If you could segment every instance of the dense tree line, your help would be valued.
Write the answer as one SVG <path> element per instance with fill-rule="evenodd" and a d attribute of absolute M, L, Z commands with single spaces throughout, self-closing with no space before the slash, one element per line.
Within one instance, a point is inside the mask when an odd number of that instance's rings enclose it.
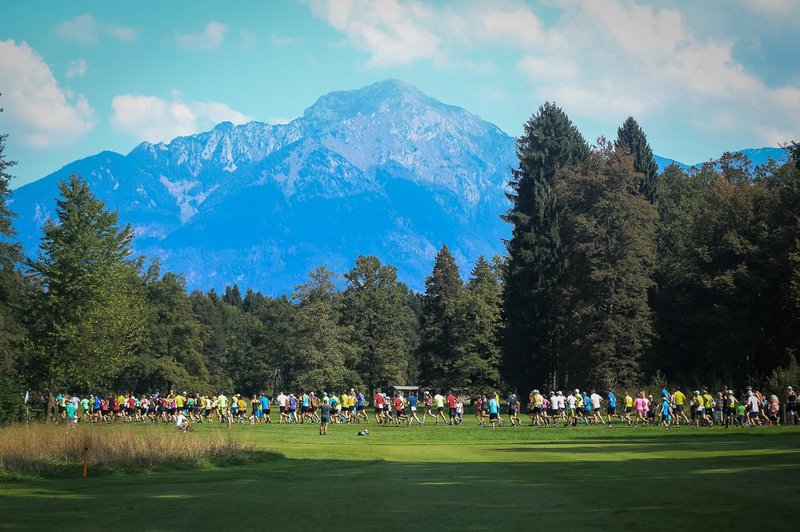
<path fill-rule="evenodd" d="M 796 357 L 800 346 L 800 283 L 800 149 L 796 143 L 788 147 L 789 162 L 754 167 L 744 155 L 728 153 L 695 169 L 685 170 L 673 163 L 660 175 L 644 133 L 632 117 L 621 126 L 614 144 L 602 139 L 591 150 L 561 109 L 548 102 L 530 119 L 517 143 L 519 166 L 513 172 L 510 197 L 512 204 L 506 218 L 513 226 L 504 286 L 503 373 L 509 383 L 523 387 L 536 382 L 555 387 L 642 383 L 655 376 L 691 386 L 777 383 L 798 379 Z"/>
<path fill-rule="evenodd" d="M 619 128 L 616 140 L 589 145 L 559 107 L 548 102 L 530 119 L 517 143 L 518 166 L 511 173 L 507 219 L 512 229 L 506 256 L 480 257 L 465 278 L 445 244 L 440 248 L 422 294 L 415 293 L 397 279 L 397 269 L 371 256 L 361 256 L 341 278 L 324 265 L 309 272 L 307 281 L 285 296 L 273 297 L 234 285 L 222 292 L 188 291 L 180 273 L 162 272 L 158 260 L 132 256 L 133 231 L 93 195 L 86 181 L 75 175 L 61 183 L 55 216 L 45 224 L 38 256 L 27 261 L 14 238 L 8 188 L 12 164 L 4 155 L 5 136 L 0 136 L 0 400 L 26 387 L 45 390 L 67 387 L 76 392 L 103 389 L 146 391 L 176 389 L 245 392 L 417 383 L 468 390 L 508 386 L 524 392 L 535 386 L 594 386 L 643 383 L 654 375 L 688 384 L 784 382 L 798 377 L 795 356 L 800 348 L 800 152 L 793 144 L 788 164 L 755 167 L 742 155 L 727 154 L 694 170 L 673 165 L 660 175 L 644 133 L 632 117 Z"/>

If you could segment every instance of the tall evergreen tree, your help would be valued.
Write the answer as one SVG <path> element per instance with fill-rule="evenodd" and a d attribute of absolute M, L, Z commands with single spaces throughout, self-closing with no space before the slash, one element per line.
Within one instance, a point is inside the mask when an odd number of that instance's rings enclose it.
<path fill-rule="evenodd" d="M 354 369 L 356 356 L 355 351 L 349 340 L 352 335 L 352 328 L 341 325 L 341 306 L 333 281 L 336 275 L 324 265 L 308 273 L 311 280 L 296 287 L 294 297 L 299 303 L 295 316 L 292 352 L 290 356 L 293 362 L 289 382 L 308 390 L 338 389 L 351 384 L 358 384 L 358 376 Z"/>
<path fill-rule="evenodd" d="M 416 327 L 416 317 L 407 302 L 407 289 L 397 279 L 397 271 L 394 266 L 381 264 L 380 260 L 373 256 L 358 256 L 354 268 L 344 275 L 349 285 L 343 295 L 343 323 L 351 327 L 353 331 L 351 342 L 357 351 L 357 370 L 367 385 L 408 384 L 409 359 L 413 348 L 413 331 Z"/>
<path fill-rule="evenodd" d="M 501 360 L 500 337 L 502 321 L 502 286 L 496 265 L 491 264 L 481 255 L 476 262 L 467 285 L 467 292 L 465 314 L 465 335 L 464 339 L 465 347 L 463 357 L 457 362 L 456 373 L 464 374 L 472 389 L 477 390 L 498 387 L 500 380 L 500 364 Z"/>
<path fill-rule="evenodd" d="M 553 103 L 545 103 L 525 125 L 523 135 L 517 139 L 518 168 L 512 170 L 510 199 L 513 205 L 503 219 L 512 224 L 512 238 L 507 242 L 508 256 L 503 296 L 506 324 L 503 358 L 503 371 L 509 383 L 517 387 L 525 387 L 552 377 L 557 371 L 557 350 L 560 319 L 556 294 L 564 266 L 560 248 L 561 240 L 558 210 L 552 184 L 558 169 L 575 165 L 587 158 L 589 149 L 584 139 L 563 111 Z"/>
<path fill-rule="evenodd" d="M 465 291 L 458 267 L 448 247 L 444 244 L 436 256 L 432 274 L 426 280 L 426 288 L 422 303 L 421 336 L 419 351 L 420 377 L 423 383 L 441 387 L 460 387 L 469 385 L 463 375 L 457 372 L 458 365 L 464 354 Z"/>
<path fill-rule="evenodd" d="M 45 290 L 37 295 L 33 303 L 33 348 L 32 359 L 42 386 L 71 385 L 86 389 L 110 384 L 120 371 L 125 360 L 132 356 L 142 341 L 145 325 L 144 299 L 138 278 L 139 264 L 130 259 L 133 232 L 130 226 L 119 228 L 117 213 L 106 209 L 104 203 L 93 196 L 87 183 L 79 177 L 73 176 L 59 185 L 61 194 L 56 207 L 58 222 L 49 219 L 44 226 L 40 255 L 31 265 L 32 271 Z"/>
<path fill-rule="evenodd" d="M 640 185 L 640 191 L 652 204 L 655 200 L 657 188 L 658 172 L 658 166 L 644 132 L 633 117 L 629 117 L 618 130 L 616 146 L 627 150 L 633 157 L 635 170 L 643 175 Z"/>
<path fill-rule="evenodd" d="M 261 392 L 272 377 L 271 360 L 264 354 L 265 332 L 263 324 L 253 315 L 225 302 L 220 302 L 219 306 L 226 332 L 226 354 L 227 370 L 236 390 L 250 394 Z"/>
<path fill-rule="evenodd" d="M 555 384 L 606 385 L 631 384 L 641 380 L 640 359 L 653 341 L 652 315 L 648 304 L 648 290 L 653 285 L 652 272 L 655 260 L 655 224 L 657 216 L 654 206 L 639 193 L 639 177 L 626 150 L 613 150 L 610 144 L 601 144 L 600 148 L 578 167 L 561 172 L 555 186 L 559 200 L 564 208 L 562 240 L 567 267 L 561 286 L 561 297 L 567 318 L 561 340 L 561 381 Z"/>
<path fill-rule="evenodd" d="M 9 171 L 17 162 L 7 158 L 4 152 L 7 135 L 0 133 L 0 372 L 10 377 L 18 377 L 20 362 L 20 354 L 25 331 L 19 319 L 23 282 L 17 266 L 22 254 L 20 246 L 11 240 L 16 236 L 12 225 L 12 219 L 16 214 L 8 208 L 8 198 L 11 194 L 9 186 L 11 176 Z"/>
<path fill-rule="evenodd" d="M 266 299 L 264 303 L 254 308 L 253 315 L 261 322 L 263 338 L 258 345 L 259 353 L 265 373 L 261 381 L 262 388 L 277 395 L 290 382 L 286 381 L 287 377 L 291 377 L 292 359 L 295 345 L 293 340 L 296 307 L 285 297 Z"/>
<path fill-rule="evenodd" d="M 243 301 L 240 290 L 237 283 L 232 286 L 227 285 L 222 299 L 224 302 L 239 309 L 243 309 Z"/>
<path fill-rule="evenodd" d="M 197 290 L 193 290 L 189 295 L 189 299 L 194 314 L 200 324 L 207 328 L 209 335 L 204 338 L 202 350 L 204 361 L 211 375 L 212 382 L 219 384 L 225 384 L 227 361 L 226 355 L 227 343 L 226 333 L 220 312 L 212 298 Z M 216 389 L 230 389 L 224 387 Z"/>

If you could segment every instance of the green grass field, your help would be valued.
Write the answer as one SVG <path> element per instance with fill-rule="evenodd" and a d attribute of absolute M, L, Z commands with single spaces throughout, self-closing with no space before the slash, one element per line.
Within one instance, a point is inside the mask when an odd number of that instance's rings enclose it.
<path fill-rule="evenodd" d="M 800 473 L 800 427 L 740 429 L 675 429 L 607 427 L 485 429 L 470 423 L 459 427 L 394 428 L 369 425 L 370 437 L 360 438 L 355 433 L 365 425 L 336 425 L 322 438 L 314 426 L 275 425 L 233 426 L 232 432 L 264 449 L 278 451 L 286 457 L 223 468 L 93 476 L 60 479 L 4 481 L 0 486 L 0 528 L 20 530 L 243 530 L 379 529 L 528 530 L 539 528 L 560 531 L 593 529 L 660 530 L 788 530 L 797 527 Z M 196 430 L 208 437 L 225 428 L 201 424 Z"/>

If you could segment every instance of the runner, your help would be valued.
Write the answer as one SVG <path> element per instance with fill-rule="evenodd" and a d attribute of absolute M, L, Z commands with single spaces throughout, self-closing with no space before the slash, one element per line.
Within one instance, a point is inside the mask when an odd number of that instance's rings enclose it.
<path fill-rule="evenodd" d="M 406 421 L 407 419 L 404 413 L 404 400 L 401 392 L 396 392 L 396 395 L 394 399 L 394 407 L 395 411 L 394 416 L 394 421 L 396 426 L 400 426 L 401 420 Z"/>
<path fill-rule="evenodd" d="M 750 389 L 747 393 L 748 421 L 750 426 L 755 426 L 760 425 L 760 418 L 759 414 L 760 406 L 760 402 L 756 394 Z"/>
<path fill-rule="evenodd" d="M 383 409 L 384 399 L 380 388 L 376 388 L 375 393 L 374 400 L 376 422 L 381 425 L 384 421 L 384 414 Z"/>
<path fill-rule="evenodd" d="M 632 413 L 634 400 L 626 390 L 624 394 L 625 407 L 623 420 L 627 422 L 628 426 L 632 426 L 633 424 Z"/>
<path fill-rule="evenodd" d="M 500 408 L 498 403 L 496 399 L 492 396 L 489 400 L 489 419 L 492 429 L 494 430 L 499 420 L 499 412 Z"/>
<path fill-rule="evenodd" d="M 262 392 L 260 399 L 261 408 L 263 419 L 265 424 L 271 424 L 271 407 L 270 400 L 266 393 Z"/>
<path fill-rule="evenodd" d="M 422 425 L 424 426 L 427 417 L 429 416 L 433 417 L 434 415 L 432 411 L 432 397 L 429 391 L 425 391 L 423 398 L 423 405 L 424 409 L 423 412 Z"/>
<path fill-rule="evenodd" d="M 77 415 L 77 410 L 73 401 L 69 400 L 65 402 L 65 410 L 64 419 L 68 426 L 72 426 L 77 424 L 78 420 Z"/>
<path fill-rule="evenodd" d="M 509 391 L 509 394 L 507 398 L 507 412 L 512 426 L 516 426 L 519 424 L 517 404 L 517 398 L 513 391 Z"/>
<path fill-rule="evenodd" d="M 634 402 L 634 407 L 637 413 L 637 419 L 634 421 L 633 426 L 636 426 L 637 422 L 641 421 L 643 425 L 648 425 L 648 420 L 647 418 L 648 414 L 647 399 L 645 395 L 644 391 L 640 391 L 637 395 L 637 397 Z"/>
<path fill-rule="evenodd" d="M 607 423 L 609 427 L 612 426 L 612 419 L 616 414 L 616 396 L 610 387 L 607 392 L 607 401 L 608 399 L 607 408 Z M 602 414 L 601 416 L 600 416 L 602 421 Z"/>
<path fill-rule="evenodd" d="M 738 408 L 737 407 L 738 401 L 735 396 L 732 390 L 728 389 L 727 392 L 726 405 L 727 403 L 727 410 L 725 424 L 726 429 L 731 425 L 735 424 L 736 420 L 737 412 Z"/>
<path fill-rule="evenodd" d="M 707 388 L 703 388 L 702 393 L 703 391 L 704 416 L 704 420 L 707 425 L 710 426 L 714 425 L 715 408 L 716 407 L 714 399 L 709 392 Z"/>
<path fill-rule="evenodd" d="M 780 406 L 778 397 L 773 393 L 770 398 L 768 413 L 769 412 L 770 422 L 776 425 L 780 425 L 780 417 L 779 419 Z"/>
<path fill-rule="evenodd" d="M 326 393 L 322 401 L 321 408 L 320 406 L 321 414 L 319 423 L 320 425 L 320 429 L 319 434 L 324 437 L 327 433 L 328 426 L 330 422 L 331 412 L 331 408 L 329 399 Z"/>
<path fill-rule="evenodd" d="M 800 424 L 800 415 L 798 412 L 798 402 L 796 393 L 792 386 L 787 386 L 786 403 L 786 416 L 785 425 L 795 425 Z"/>
<path fill-rule="evenodd" d="M 360 424 L 360 419 L 363 415 L 366 423 L 369 423 L 369 418 L 366 412 L 365 396 L 359 391 L 356 395 L 356 422 Z"/>
<path fill-rule="evenodd" d="M 481 394 L 477 394 L 473 400 L 474 410 L 474 414 L 479 427 L 484 425 L 483 421 L 483 417 L 482 406 L 483 406 Z"/>
<path fill-rule="evenodd" d="M 418 397 L 415 395 L 411 395 L 408 399 L 408 403 L 410 407 L 410 411 L 411 413 L 408 419 L 408 425 L 410 426 L 413 420 L 417 422 L 418 426 L 422 426 L 422 421 L 418 418 L 417 413 Z"/>
<path fill-rule="evenodd" d="M 452 425 L 456 424 L 456 409 L 457 397 L 450 390 L 446 398 L 448 406 L 448 425 Z"/>
<path fill-rule="evenodd" d="M 672 416 L 672 410 L 668 396 L 662 396 L 663 400 L 660 406 L 659 412 L 661 417 L 661 424 L 667 429 L 671 428 L 670 427 Z"/>
<path fill-rule="evenodd" d="M 574 392 L 570 392 L 566 398 L 567 411 L 567 417 L 565 427 L 577 425 L 577 411 L 578 397 L 575 395 L 580 396 L 577 388 Z"/>
<path fill-rule="evenodd" d="M 679 427 L 681 417 L 688 425 L 690 422 L 689 418 L 686 415 L 684 411 L 684 406 L 686 399 L 686 397 L 683 392 L 678 388 L 672 395 L 672 401 L 674 405 L 674 411 L 675 415 L 674 417 L 675 425 Z"/>
<path fill-rule="evenodd" d="M 595 389 L 591 389 L 590 401 L 591 403 L 592 418 L 594 422 L 602 424 L 604 421 L 601 412 L 601 404 L 603 401 L 602 397 L 596 393 Z"/>
<path fill-rule="evenodd" d="M 447 420 L 444 415 L 444 408 L 445 398 L 440 394 L 442 393 L 437 392 L 433 399 L 434 407 L 436 408 L 435 421 L 435 426 L 438 424 L 440 416 L 442 418 L 442 422 L 446 424 Z"/>

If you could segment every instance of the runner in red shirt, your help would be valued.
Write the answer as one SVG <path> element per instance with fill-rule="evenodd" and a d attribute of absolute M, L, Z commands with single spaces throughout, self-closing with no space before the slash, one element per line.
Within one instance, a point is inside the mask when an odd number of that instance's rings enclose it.
<path fill-rule="evenodd" d="M 456 405 L 457 399 L 451 390 L 446 398 L 448 404 L 449 414 L 449 420 L 448 425 L 454 425 L 456 420 Z"/>
<path fill-rule="evenodd" d="M 375 409 L 375 413 L 377 421 L 380 425 L 384 420 L 384 411 L 383 409 L 384 399 L 382 394 L 380 388 L 377 388 L 375 394 L 374 401 Z"/>
<path fill-rule="evenodd" d="M 396 425 L 399 426 L 401 419 L 404 421 L 407 419 L 405 415 L 403 410 L 404 406 L 404 400 L 401 394 L 398 392 L 394 400 L 395 414 L 395 418 L 394 420 Z"/>

